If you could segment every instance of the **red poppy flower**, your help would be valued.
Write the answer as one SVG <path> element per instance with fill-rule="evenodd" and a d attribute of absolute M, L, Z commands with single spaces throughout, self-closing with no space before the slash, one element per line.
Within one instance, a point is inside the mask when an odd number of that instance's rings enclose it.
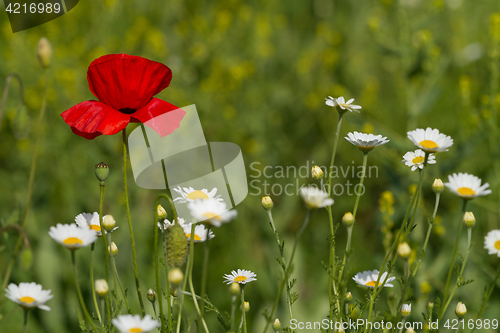
<path fill-rule="evenodd" d="M 121 131 L 131 122 L 138 122 L 145 123 L 163 137 L 176 130 L 185 114 L 183 110 L 165 101 L 152 97 L 167 87 L 170 83 L 172 76 L 171 70 L 163 64 L 140 57 L 123 54 L 113 54 L 103 56 L 93 61 L 88 68 L 87 77 L 90 90 L 99 101 L 93 100 L 80 103 L 72 107 L 61 114 L 62 118 L 71 128 L 74 133 L 88 139 L 93 139 L 100 135 L 113 135 Z"/>

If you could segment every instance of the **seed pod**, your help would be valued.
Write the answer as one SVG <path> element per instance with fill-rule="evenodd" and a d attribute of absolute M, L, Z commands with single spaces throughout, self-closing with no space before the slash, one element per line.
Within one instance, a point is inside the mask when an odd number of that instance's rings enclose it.
<path fill-rule="evenodd" d="M 171 227 L 168 233 L 167 259 L 168 263 L 171 267 L 178 268 L 182 266 L 185 261 L 187 253 L 188 248 L 188 244 L 186 240 L 186 236 L 182 227 L 178 224 L 176 224 L 172 227 Z"/>

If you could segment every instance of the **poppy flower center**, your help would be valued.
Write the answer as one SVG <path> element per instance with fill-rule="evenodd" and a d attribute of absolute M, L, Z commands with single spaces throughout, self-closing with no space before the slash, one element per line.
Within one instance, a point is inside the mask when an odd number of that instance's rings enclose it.
<path fill-rule="evenodd" d="M 137 111 L 136 109 L 126 108 L 121 108 L 123 109 L 119 109 L 119 112 L 126 114 L 132 114 Z"/>

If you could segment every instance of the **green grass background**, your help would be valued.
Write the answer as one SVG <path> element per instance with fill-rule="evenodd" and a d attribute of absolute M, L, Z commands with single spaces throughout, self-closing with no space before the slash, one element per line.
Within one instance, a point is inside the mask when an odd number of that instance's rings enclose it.
<path fill-rule="evenodd" d="M 114 215 L 120 228 L 113 236 L 120 250 L 116 260 L 134 312 L 140 313 L 135 295 L 121 172 L 121 136 L 102 136 L 90 141 L 74 135 L 59 115 L 73 105 L 93 98 L 87 86 L 86 71 L 90 62 L 103 54 L 124 53 L 138 55 L 167 64 L 173 71 L 172 85 L 156 96 L 179 106 L 196 104 L 207 140 L 235 142 L 242 148 L 249 180 L 258 173 L 249 167 L 255 161 L 262 166 L 297 166 L 329 163 L 337 116 L 323 101 L 328 96 L 354 98 L 363 111 L 345 115 L 341 138 L 349 131 L 366 131 L 387 136 L 392 142 L 369 153 L 369 165 L 378 167 L 378 177 L 368 178 L 355 227 L 350 275 L 363 270 L 378 269 L 383 258 L 383 216 L 378 205 L 382 193 L 388 189 L 395 197 L 393 223 L 398 227 L 409 203 L 409 188 L 419 177 L 400 162 L 405 151 L 415 149 L 406 137 L 407 130 L 430 126 L 450 135 L 456 141 L 450 151 L 437 155 L 437 164 L 428 168 L 416 228 L 411 238 L 412 250 L 420 251 L 434 199 L 430 186 L 437 176 L 444 180 L 453 172 L 470 172 L 489 182 L 494 194 L 472 201 L 469 206 L 478 219 L 473 231 L 474 246 L 464 277 L 476 280 L 458 291 L 456 299 L 466 303 L 469 313 L 466 318 L 476 318 L 485 284 L 489 284 L 499 260 L 482 248 L 486 232 L 499 227 L 500 136 L 498 131 L 500 32 L 500 2 L 491 0 L 475 1 L 448 0 L 264 1 L 223 0 L 219 1 L 155 1 L 81 1 L 70 13 L 39 27 L 13 34 L 2 5 L 0 16 L 0 85 L 3 90 L 5 77 L 15 71 L 23 80 L 31 127 L 25 128 L 16 116 L 20 97 L 13 83 L 0 131 L 0 220 L 3 225 L 18 223 L 25 204 L 36 119 L 40 108 L 44 84 L 43 73 L 35 57 L 36 44 L 43 35 L 50 40 L 55 54 L 49 73 L 47 112 L 42 128 L 34 193 L 26 227 L 32 247 L 32 263 L 17 262 L 10 280 L 15 283 L 34 281 L 53 291 L 52 312 L 31 311 L 29 332 L 78 332 L 75 308 L 78 304 L 72 283 L 69 253 L 47 235 L 50 225 L 72 222 L 78 213 L 98 211 L 99 189 L 93 166 L 102 161 L 112 166 L 105 193 L 105 212 Z M 261 331 L 264 321 L 261 312 L 272 307 L 278 285 L 279 267 L 274 258 L 279 256 L 265 212 L 260 205 L 261 195 L 253 190 L 238 208 L 238 219 L 214 231 L 217 237 L 211 242 L 209 297 L 221 310 L 230 311 L 230 295 L 221 275 L 239 267 L 255 271 L 258 280 L 248 285 L 244 292 L 251 305 L 248 322 L 250 331 Z M 325 210 L 315 213 L 298 250 L 294 276 L 299 280 L 295 290 L 301 295 L 294 308 L 297 320 L 318 322 L 328 314 L 327 277 L 320 261 L 328 261 L 328 219 Z M 428 252 L 414 285 L 415 298 L 411 320 L 419 322 L 428 300 L 441 296 L 459 216 L 460 199 L 445 190 L 439 212 L 440 226 L 432 236 Z M 129 171 L 129 188 L 134 229 L 137 240 L 142 290 L 155 286 L 152 260 L 153 206 L 157 192 L 136 187 Z M 299 196 L 273 195 L 276 226 L 287 243 L 288 252 L 305 213 Z M 0 301 L 0 332 L 21 331 L 22 309 L 5 299 Z M 342 138 L 335 163 L 340 166 L 359 166 L 363 155 Z M 0 236 L 0 272 L 2 278 L 18 235 L 11 231 Z M 77 251 L 81 283 L 88 305 L 92 309 L 88 277 L 89 249 Z M 337 222 L 345 212 L 353 209 L 354 196 L 335 197 L 334 217 Z M 496 318 L 500 309 L 499 294 L 496 289 L 484 318 Z M 343 255 L 346 228 L 338 228 L 338 255 Z M 384 292 L 376 310 L 384 311 L 386 295 L 399 292 L 399 286 Z M 347 286 L 357 299 L 364 299 L 364 292 L 351 281 Z M 213 332 L 223 332 L 213 314 L 206 315 Z M 267 182 L 284 185 L 295 182 L 295 178 L 271 178 Z M 283 300 L 277 315 L 286 326 L 288 318 Z M 419 284 L 428 281 L 433 288 L 427 295 L 421 292 Z M 96 279 L 104 276 L 102 261 L 97 260 Z M 201 255 L 196 259 L 194 273 L 199 278 Z M 359 181 L 351 176 L 334 180 L 340 183 Z M 399 262 L 395 275 L 401 277 L 403 265 Z M 453 318 L 454 300 L 446 317 Z M 465 236 L 459 251 L 464 252 Z M 299 178 L 301 184 L 312 180 Z"/>

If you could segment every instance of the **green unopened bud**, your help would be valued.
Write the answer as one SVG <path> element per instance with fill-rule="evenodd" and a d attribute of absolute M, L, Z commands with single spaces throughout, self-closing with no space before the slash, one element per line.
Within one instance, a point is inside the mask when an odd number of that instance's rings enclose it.
<path fill-rule="evenodd" d="M 230 293 L 235 296 L 239 294 L 241 290 L 240 284 L 236 282 L 233 282 L 230 286 Z"/>
<path fill-rule="evenodd" d="M 114 243 L 116 242 L 112 242 L 108 247 L 109 252 L 115 257 L 118 252 L 118 248 L 116 244 Z"/>
<path fill-rule="evenodd" d="M 109 174 L 109 165 L 105 164 L 104 162 L 100 162 L 100 163 L 95 165 L 95 174 L 97 178 L 100 182 L 104 182 L 107 178 Z"/>
<path fill-rule="evenodd" d="M 245 312 L 249 312 L 250 310 L 250 306 L 249 302 L 245 301 L 244 304 L 244 310 Z"/>
<path fill-rule="evenodd" d="M 109 287 L 107 281 L 103 279 L 97 279 L 99 280 L 95 280 L 95 290 L 97 294 L 101 297 L 102 297 L 106 296 L 109 290 Z"/>
<path fill-rule="evenodd" d="M 400 257 L 404 259 L 408 259 L 410 257 L 411 253 L 411 249 L 409 245 L 405 242 L 398 245 L 398 247 L 397 252 Z"/>
<path fill-rule="evenodd" d="M 175 224 L 169 229 L 167 241 L 167 259 L 168 263 L 171 267 L 178 268 L 182 266 L 185 261 L 187 253 L 188 247 L 188 243 L 186 240 L 186 236 L 183 229 L 179 224 Z"/>
<path fill-rule="evenodd" d="M 173 286 L 176 286 L 183 282 L 184 276 L 183 272 L 178 268 L 175 268 L 171 270 L 168 275 L 169 281 Z"/>
<path fill-rule="evenodd" d="M 435 179 L 432 186 L 432 190 L 436 193 L 440 193 L 443 192 L 444 188 L 444 185 L 441 179 Z"/>
<path fill-rule="evenodd" d="M 411 313 L 411 304 L 403 304 L 401 308 L 401 314 L 403 318 L 407 318 Z"/>
<path fill-rule="evenodd" d="M 102 221 L 103 226 L 106 231 L 111 232 L 114 228 L 116 224 L 116 222 L 113 216 L 111 215 L 105 215 L 103 218 L 103 223 Z"/>
<path fill-rule="evenodd" d="M 262 205 L 264 209 L 269 210 L 273 208 L 274 204 L 270 196 L 266 196 L 262 197 Z"/>
<path fill-rule="evenodd" d="M 352 213 L 351 212 L 347 212 L 347 214 L 346 212 L 342 218 L 342 223 L 347 227 L 354 225 L 355 219 Z"/>
<path fill-rule="evenodd" d="M 465 304 L 459 301 L 456 307 L 455 312 L 458 318 L 460 319 L 464 317 L 466 315 L 467 311 Z"/>
<path fill-rule="evenodd" d="M 37 45 L 37 53 L 36 51 L 37 58 L 42 67 L 45 68 L 49 67 L 51 63 L 52 55 L 52 49 L 51 45 L 49 41 L 46 37 L 42 37 L 39 41 Z"/>
<path fill-rule="evenodd" d="M 273 328 L 275 331 L 279 331 L 281 327 L 281 323 L 279 319 L 277 318 L 276 318 L 273 324 Z"/>
<path fill-rule="evenodd" d="M 157 208 L 157 212 L 158 218 L 160 221 L 166 219 L 167 217 L 167 213 L 163 206 L 162 205 L 158 205 Z"/>
<path fill-rule="evenodd" d="M 468 228 L 472 228 L 475 224 L 476 220 L 474 214 L 471 212 L 465 212 L 463 219 L 464 225 Z"/>
<path fill-rule="evenodd" d="M 432 312 L 434 307 L 434 303 L 432 302 L 428 302 L 427 307 L 427 311 L 429 315 L 429 317 Z"/>
<path fill-rule="evenodd" d="M 312 177 L 317 180 L 319 180 L 323 178 L 324 174 L 323 170 L 318 166 L 316 164 L 312 169 L 311 174 L 312 172 Z"/>
<path fill-rule="evenodd" d="M 152 289 L 149 289 L 147 293 L 147 297 L 150 302 L 153 303 L 156 301 L 157 296 L 156 292 Z"/>
<path fill-rule="evenodd" d="M 346 292 L 345 296 L 345 300 L 348 304 L 352 299 L 352 297 L 353 297 L 351 292 Z"/>

